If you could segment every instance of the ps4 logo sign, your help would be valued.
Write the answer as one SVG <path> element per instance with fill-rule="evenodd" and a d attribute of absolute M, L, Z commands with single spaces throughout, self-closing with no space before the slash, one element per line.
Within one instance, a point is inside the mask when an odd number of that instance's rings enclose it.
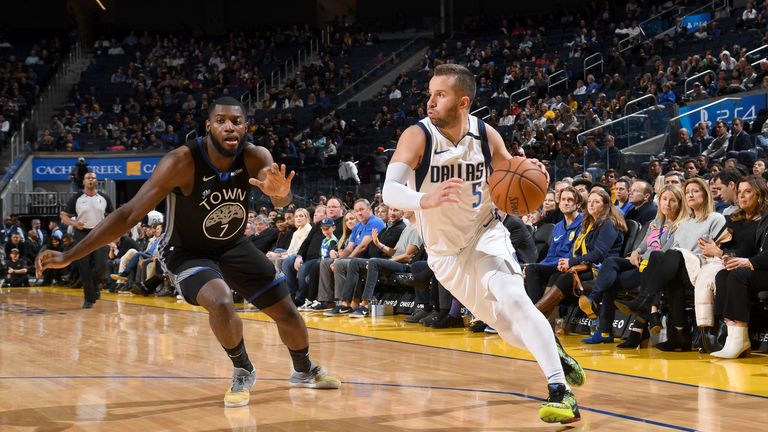
<path fill-rule="evenodd" d="M 733 107 L 733 109 L 723 109 L 715 110 L 711 113 L 706 110 L 700 110 L 701 122 L 710 122 L 710 115 L 712 114 L 716 115 L 713 121 L 722 120 L 730 120 L 734 118 L 739 118 L 750 121 L 756 118 L 756 108 L 753 104 L 752 106 L 743 106 Z"/>

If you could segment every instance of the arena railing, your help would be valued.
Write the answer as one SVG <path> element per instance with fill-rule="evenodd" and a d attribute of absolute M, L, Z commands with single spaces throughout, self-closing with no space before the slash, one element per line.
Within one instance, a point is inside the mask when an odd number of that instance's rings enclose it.
<path fill-rule="evenodd" d="M 480 117 L 476 114 L 483 112 L 484 110 L 488 113 L 487 114 L 481 118 L 484 120 L 489 119 L 491 110 L 487 105 L 482 107 L 481 107 L 471 112 L 471 115 L 478 117 Z"/>
<path fill-rule="evenodd" d="M 615 137 L 615 144 L 617 148 L 625 148 L 653 136 L 661 134 L 666 130 L 667 122 L 673 111 L 673 106 L 657 105 L 653 105 L 618 119 L 612 120 L 581 132 L 576 137 L 576 142 L 581 145 L 587 136 L 596 133 L 609 133 Z"/>
<path fill-rule="evenodd" d="M 194 129 L 190 131 L 185 135 L 185 143 L 198 138 L 198 133 L 197 129 Z"/>
<path fill-rule="evenodd" d="M 518 103 L 518 104 L 527 100 L 531 97 L 529 88 L 528 87 L 524 87 L 510 94 L 509 100 L 509 104 L 511 107 L 514 103 Z M 516 100 L 515 96 L 522 93 L 526 94 L 525 95 L 525 97 Z"/>
<path fill-rule="evenodd" d="M 418 40 L 422 39 L 423 35 L 420 34 L 410 40 L 399 49 L 391 54 L 383 61 L 369 70 L 358 79 L 342 90 L 336 96 L 340 97 L 349 91 L 356 88 L 358 84 L 365 80 L 373 73 L 377 71 L 386 65 L 391 65 L 398 57 L 402 53 L 414 46 Z"/>
<path fill-rule="evenodd" d="M 677 16 L 681 12 L 682 8 L 673 4 L 672 6 L 646 19 L 638 24 L 643 36 L 647 39 L 654 37 L 659 34 L 674 26 L 672 24 Z"/>
<path fill-rule="evenodd" d="M 745 58 L 749 58 L 749 56 L 753 54 L 764 50 L 768 48 L 768 44 L 765 44 L 761 46 L 754 49 L 750 51 L 745 54 Z M 768 57 L 764 57 L 750 64 L 752 65 L 750 66 L 754 67 L 758 65 L 761 62 L 768 59 Z"/>
<path fill-rule="evenodd" d="M 267 85 L 266 78 L 258 83 L 255 91 L 253 95 L 248 94 L 248 112 L 251 113 L 253 104 L 257 104 L 263 100 L 268 88 L 282 88 L 283 84 L 301 68 L 309 62 L 319 51 L 319 42 L 316 38 L 310 39 L 309 48 L 303 47 L 298 50 L 295 57 L 292 57 L 285 61 L 282 66 L 275 69 L 271 72 L 269 86 Z M 324 41 L 326 29 L 321 36 Z M 242 96 L 241 102 L 244 100 Z"/>
<path fill-rule="evenodd" d="M 566 91 L 568 88 L 568 81 L 569 81 L 566 70 L 560 70 L 553 73 L 548 76 L 548 90 L 549 94 L 553 94 L 551 93 L 552 88 L 557 86 L 561 84 L 561 83 L 565 83 Z"/>
<path fill-rule="evenodd" d="M 600 66 L 601 75 L 604 71 L 604 63 L 602 53 L 598 52 L 589 56 L 584 59 L 583 64 L 584 81 L 586 82 L 588 74 L 588 70 L 589 70 L 595 67 Z M 589 64 L 589 66 L 586 64 L 592 59 L 598 59 L 594 62 Z"/>
<path fill-rule="evenodd" d="M 645 95 L 640 97 L 632 100 L 628 102 L 625 106 L 623 111 L 623 115 L 626 117 L 627 116 L 628 108 L 631 106 L 636 105 L 641 101 L 649 99 L 651 99 L 655 102 L 653 104 L 654 106 L 658 105 L 658 101 L 655 95 L 651 94 L 647 94 Z"/>
<path fill-rule="evenodd" d="M 81 192 L 73 190 L 71 191 L 33 191 L 35 192 L 24 191 L 23 185 L 14 189 L 10 194 L 11 209 L 5 209 L 4 213 L 8 210 L 8 214 L 14 214 L 38 216 L 57 216 L 64 208 L 71 197 Z M 116 196 L 114 180 L 107 179 L 98 182 L 97 189 L 107 195 L 114 202 Z"/>

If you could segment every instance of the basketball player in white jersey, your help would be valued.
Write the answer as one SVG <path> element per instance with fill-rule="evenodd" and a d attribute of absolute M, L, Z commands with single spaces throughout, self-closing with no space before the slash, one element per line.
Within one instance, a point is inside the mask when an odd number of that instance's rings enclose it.
<path fill-rule="evenodd" d="M 490 198 L 488 179 L 490 164 L 498 164 L 511 158 L 499 133 L 469 113 L 476 87 L 475 76 L 467 69 L 454 63 L 437 66 L 429 85 L 428 117 L 406 130 L 401 137 L 387 171 L 383 192 L 384 202 L 391 206 L 416 212 L 417 224 L 429 256 L 428 263 L 441 283 L 478 318 L 497 330 L 500 336 L 508 343 L 525 348 L 533 354 L 548 379 L 549 398 L 539 409 L 539 418 L 548 423 L 568 423 L 578 421 L 580 416 L 576 400 L 567 383 L 580 386 L 585 380 L 584 372 L 575 360 L 567 355 L 555 338 L 547 320 L 535 307 L 525 292 L 521 268 L 517 261 L 507 232 L 496 216 L 494 206 Z"/>

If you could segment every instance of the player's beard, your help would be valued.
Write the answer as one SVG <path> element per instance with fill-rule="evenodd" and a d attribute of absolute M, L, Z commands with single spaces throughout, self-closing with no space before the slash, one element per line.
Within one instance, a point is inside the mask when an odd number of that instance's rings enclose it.
<path fill-rule="evenodd" d="M 208 133 L 208 137 L 213 145 L 217 152 L 226 157 L 235 157 L 241 153 L 245 145 L 245 136 L 239 138 L 238 146 L 234 150 L 230 150 L 224 147 L 209 131 Z"/>
<path fill-rule="evenodd" d="M 440 118 L 430 118 L 430 120 L 435 127 L 440 128 L 445 128 L 449 127 L 459 121 L 459 103 L 457 102 L 456 104 L 445 110 L 441 114 Z"/>

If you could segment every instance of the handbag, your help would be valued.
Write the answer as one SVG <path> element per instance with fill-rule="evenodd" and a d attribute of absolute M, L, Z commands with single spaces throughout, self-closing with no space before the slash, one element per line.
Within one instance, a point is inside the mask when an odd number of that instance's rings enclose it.
<path fill-rule="evenodd" d="M 567 272 L 572 274 L 573 280 L 573 293 L 577 298 L 585 294 L 585 290 L 582 282 L 579 276 L 580 272 L 591 270 L 591 266 L 587 264 L 579 264 L 568 268 Z"/>

